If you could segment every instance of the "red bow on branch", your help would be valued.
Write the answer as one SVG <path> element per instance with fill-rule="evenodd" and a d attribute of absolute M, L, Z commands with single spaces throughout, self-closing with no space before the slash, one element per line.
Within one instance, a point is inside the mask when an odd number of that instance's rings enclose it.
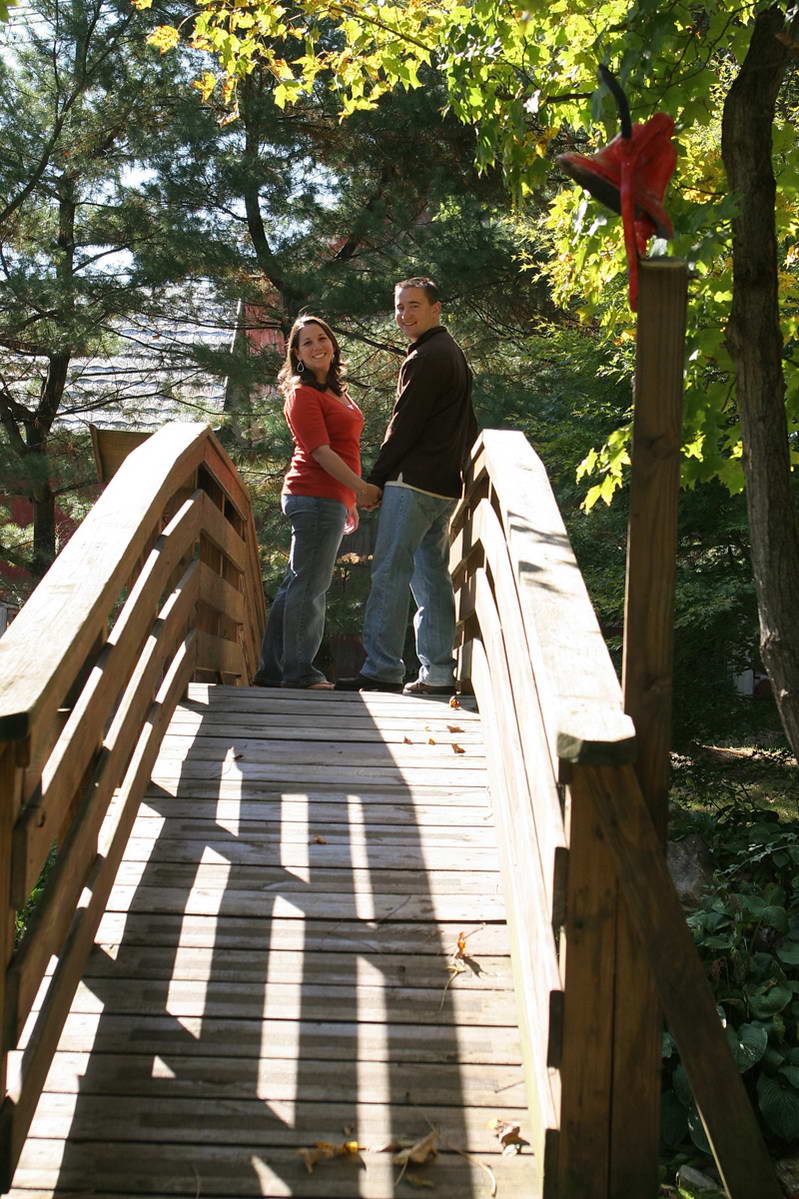
<path fill-rule="evenodd" d="M 676 149 L 671 141 L 674 120 L 665 113 L 656 113 L 644 124 L 631 124 L 626 97 L 615 79 L 605 67 L 599 71 L 616 98 L 620 111 L 622 132 L 605 147 L 592 155 L 569 153 L 559 155 L 557 160 L 566 172 L 600 201 L 622 217 L 628 269 L 630 305 L 634 312 L 637 307 L 637 259 L 645 253 L 648 240 L 655 235 L 669 239 L 673 234 L 672 223 L 663 205 L 664 192 L 676 165 Z"/>

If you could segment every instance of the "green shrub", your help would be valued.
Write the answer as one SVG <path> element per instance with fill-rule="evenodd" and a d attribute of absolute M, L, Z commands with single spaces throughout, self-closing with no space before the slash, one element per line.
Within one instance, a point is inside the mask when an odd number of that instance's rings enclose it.
<path fill-rule="evenodd" d="M 776 1154 L 799 1142 L 799 834 L 799 823 L 758 807 L 743 795 L 715 805 L 713 811 L 678 810 L 673 820 L 673 836 L 699 832 L 707 842 L 714 868 L 711 884 L 697 909 L 687 920 L 713 989 L 727 1040 L 758 1115 L 764 1135 Z M 667 1153 L 683 1156 L 690 1143 L 703 1154 L 710 1151 L 677 1049 L 671 1034 L 665 1033 L 663 1047 L 662 1139 Z"/>

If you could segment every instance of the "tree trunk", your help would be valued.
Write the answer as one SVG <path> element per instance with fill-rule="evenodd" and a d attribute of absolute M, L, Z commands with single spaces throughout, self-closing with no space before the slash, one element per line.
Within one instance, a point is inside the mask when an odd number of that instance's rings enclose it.
<path fill-rule="evenodd" d="M 71 356 L 69 351 L 50 355 L 47 374 L 44 381 L 37 411 L 33 419 L 25 422 L 26 442 L 25 460 L 30 480 L 30 493 L 33 506 L 33 546 L 32 573 L 38 582 L 54 562 L 56 551 L 55 497 L 51 485 L 48 441 L 51 426 L 62 400 Z"/>
<path fill-rule="evenodd" d="M 772 163 L 772 130 L 776 100 L 788 59 L 787 47 L 776 38 L 786 24 L 783 11 L 775 6 L 757 15 L 747 55 L 725 101 L 722 125 L 722 153 L 729 184 L 737 199 L 739 212 L 733 221 L 733 300 L 726 341 L 735 365 L 751 543 L 751 554 L 759 615 L 761 652 L 791 749 L 799 759 L 799 520 L 792 492 L 778 300 L 778 267 L 775 216 L 776 186 Z"/>

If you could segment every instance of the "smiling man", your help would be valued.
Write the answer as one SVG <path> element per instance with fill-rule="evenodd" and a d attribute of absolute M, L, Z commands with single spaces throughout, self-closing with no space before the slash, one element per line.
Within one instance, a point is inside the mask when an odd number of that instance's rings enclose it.
<path fill-rule="evenodd" d="M 471 400 L 472 375 L 462 351 L 440 322 L 441 304 L 436 284 L 427 277 L 413 277 L 395 285 L 395 320 L 410 343 L 399 373 L 396 401 L 384 440 L 368 481 L 383 489 L 377 537 L 363 631 L 366 659 L 359 676 L 337 682 L 337 689 L 402 691 L 405 669 L 402 655 L 411 593 L 416 604 L 414 630 L 420 669 L 418 678 L 403 688 L 407 694 L 449 694 L 453 688 L 454 597 L 448 565 L 448 524 L 463 487 L 463 467 L 478 430 Z"/>

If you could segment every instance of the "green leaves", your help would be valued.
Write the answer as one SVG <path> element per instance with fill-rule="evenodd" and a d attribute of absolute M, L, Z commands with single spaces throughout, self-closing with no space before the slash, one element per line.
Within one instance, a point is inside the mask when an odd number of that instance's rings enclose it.
<path fill-rule="evenodd" d="M 799 1134 L 799 1049 L 796 1045 L 799 1013 L 799 880 L 792 851 L 796 849 L 797 824 L 779 819 L 775 813 L 729 806 L 701 825 L 697 812 L 686 821 L 688 828 L 702 828 L 716 857 L 714 887 L 687 920 L 715 991 L 729 1049 L 757 1102 L 766 1135 L 773 1140 L 794 1142 Z M 681 1064 L 668 1037 L 664 1042 L 664 1070 L 667 1084 L 664 1096 L 663 1141 L 673 1152 L 687 1135 L 703 1152 L 709 1152 Z"/>
<path fill-rule="evenodd" d="M 758 1063 L 765 1053 L 768 1043 L 768 1032 L 763 1025 L 755 1023 L 745 1023 L 737 1030 L 731 1025 L 727 1025 L 725 1033 L 736 1063 L 740 1072 L 744 1073 Z"/>
<path fill-rule="evenodd" d="M 757 1094 L 759 1108 L 769 1128 L 784 1141 L 794 1144 L 799 1138 L 799 1086 L 792 1084 L 790 1076 L 786 1076 L 786 1071 L 783 1067 L 775 1076 L 761 1075 L 757 1083 Z M 792 1074 L 799 1074 L 795 1067 Z"/>

